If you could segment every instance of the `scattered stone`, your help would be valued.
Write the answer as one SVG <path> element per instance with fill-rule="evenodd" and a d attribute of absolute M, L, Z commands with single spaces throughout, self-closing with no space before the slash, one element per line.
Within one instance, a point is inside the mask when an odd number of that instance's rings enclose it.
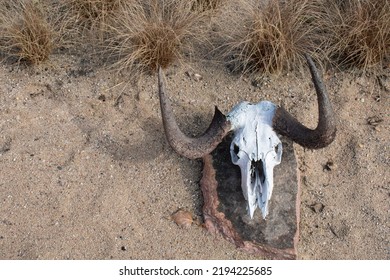
<path fill-rule="evenodd" d="M 377 116 L 371 116 L 373 117 L 368 117 L 367 120 L 367 124 L 375 128 L 377 126 L 382 122 L 383 122 L 383 119 Z"/>
<path fill-rule="evenodd" d="M 329 223 L 329 228 L 332 233 L 332 234 L 338 238 L 339 238 L 339 236 L 335 229 L 334 230 L 334 226 L 333 228 Z"/>
<path fill-rule="evenodd" d="M 179 226 L 183 228 L 189 228 L 192 224 L 194 221 L 191 213 L 190 212 L 185 210 L 180 209 L 177 211 L 171 216 L 173 221 Z"/>
<path fill-rule="evenodd" d="M 350 228 L 344 221 L 334 224 L 328 224 L 330 230 L 335 237 L 342 239 L 346 237 L 349 233 L 350 232 Z"/>
<path fill-rule="evenodd" d="M 193 80 L 198 81 L 202 80 L 203 78 L 200 74 L 191 72 L 192 71 L 186 71 L 185 74 L 190 78 Z"/>
<path fill-rule="evenodd" d="M 203 77 L 199 74 L 195 73 L 193 78 L 194 78 L 195 81 L 199 81 L 203 79 Z"/>
<path fill-rule="evenodd" d="M 311 205 L 310 208 L 313 212 L 317 213 L 321 213 L 323 210 L 325 206 L 321 203 L 315 203 Z"/>
<path fill-rule="evenodd" d="M 332 160 L 328 160 L 324 166 L 324 171 L 330 171 L 335 170 L 337 166 L 336 165 Z"/>
<path fill-rule="evenodd" d="M 106 100 L 106 96 L 104 94 L 100 94 L 102 95 L 99 95 L 98 100 L 102 101 L 103 102 L 107 101 Z"/>
<path fill-rule="evenodd" d="M 127 247 L 126 246 L 122 246 L 121 249 L 123 251 L 127 251 Z"/>

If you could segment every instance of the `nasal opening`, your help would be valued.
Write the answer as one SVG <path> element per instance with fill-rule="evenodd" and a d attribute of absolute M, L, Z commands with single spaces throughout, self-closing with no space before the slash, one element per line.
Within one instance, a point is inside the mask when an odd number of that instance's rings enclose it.
<path fill-rule="evenodd" d="M 264 171 L 263 162 L 262 160 L 256 161 L 252 160 L 251 165 L 251 178 L 252 182 L 254 182 L 256 181 L 256 177 L 260 179 L 261 184 L 264 184 L 265 180 L 265 175 Z"/>

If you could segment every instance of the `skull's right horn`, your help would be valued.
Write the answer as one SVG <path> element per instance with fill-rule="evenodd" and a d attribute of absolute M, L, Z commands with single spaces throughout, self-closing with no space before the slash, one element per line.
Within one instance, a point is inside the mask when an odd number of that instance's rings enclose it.
<path fill-rule="evenodd" d="M 278 107 L 274 115 L 272 126 L 276 132 L 289 138 L 300 145 L 307 148 L 313 149 L 317 149 L 325 147 L 330 144 L 334 140 L 336 133 L 335 116 L 330 102 L 324 86 L 317 69 L 314 63 L 309 55 L 305 55 L 311 74 L 317 95 L 318 105 L 318 126 L 314 129 L 310 129 L 303 125 L 295 118 L 291 115 L 282 107 Z"/>
<path fill-rule="evenodd" d="M 163 71 L 161 67 L 159 67 L 158 78 L 158 84 L 162 119 L 165 132 L 167 139 L 172 148 L 179 154 L 191 159 L 200 158 L 212 152 L 223 139 L 231 129 L 231 124 L 226 118 L 226 116 L 219 111 L 217 107 L 215 107 L 215 111 L 213 119 L 209 127 L 204 134 L 196 138 L 192 138 L 185 135 L 178 126 L 172 111 L 171 105 L 166 93 Z"/>

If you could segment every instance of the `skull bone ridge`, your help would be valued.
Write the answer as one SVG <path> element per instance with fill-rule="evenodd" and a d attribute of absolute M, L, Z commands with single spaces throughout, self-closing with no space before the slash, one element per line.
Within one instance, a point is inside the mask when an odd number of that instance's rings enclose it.
<path fill-rule="evenodd" d="M 272 127 L 272 121 L 276 109 L 276 105 L 268 101 L 263 101 L 256 104 L 252 104 L 248 102 L 242 102 L 235 106 L 227 116 L 232 125 L 233 135 L 233 139 L 230 148 L 232 162 L 240 167 L 241 173 L 241 185 L 244 196 L 247 202 L 248 213 L 252 219 L 257 206 L 261 209 L 264 220 L 268 213 L 268 204 L 272 194 L 273 186 L 273 168 L 281 162 L 282 150 L 282 144 Z"/>

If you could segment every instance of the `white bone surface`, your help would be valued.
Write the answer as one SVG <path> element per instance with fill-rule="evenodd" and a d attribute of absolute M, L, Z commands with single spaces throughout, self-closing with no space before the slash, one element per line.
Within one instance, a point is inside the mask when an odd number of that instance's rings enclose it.
<path fill-rule="evenodd" d="M 248 102 L 242 102 L 235 106 L 227 116 L 228 120 L 231 122 L 234 135 L 230 148 L 232 162 L 240 167 L 241 171 L 241 185 L 244 196 L 248 204 L 248 213 L 252 219 L 257 206 L 261 209 L 264 220 L 268 213 L 268 203 L 272 196 L 273 184 L 273 168 L 281 162 L 282 150 L 282 144 L 272 127 L 272 121 L 277 106 L 268 101 L 263 101 L 256 104 L 252 104 Z"/>

